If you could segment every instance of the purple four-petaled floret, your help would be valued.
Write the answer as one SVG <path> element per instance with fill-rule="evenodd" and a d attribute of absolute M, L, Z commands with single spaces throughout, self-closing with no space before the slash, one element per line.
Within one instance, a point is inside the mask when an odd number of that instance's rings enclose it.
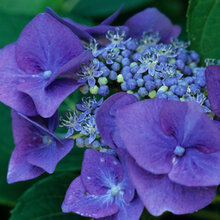
<path fill-rule="evenodd" d="M 53 173 L 58 162 L 69 153 L 73 146 L 74 142 L 72 139 L 68 139 L 62 140 L 58 139 L 54 134 L 58 124 L 58 115 L 56 112 L 51 118 L 45 119 L 38 116 L 33 117 L 29 118 L 19 113 L 12 111 L 12 117 L 13 133 L 15 145 L 9 164 L 7 178 L 8 183 L 12 183 L 31 179 L 35 178 L 39 176 L 45 172 L 49 173 Z"/>
<path fill-rule="evenodd" d="M 72 33 L 72 31 L 48 14 L 39 14 L 26 26 L 15 43 L 9 45 L 2 49 L 0 56 L 0 71 L 1 75 L 0 82 L 0 101 L 18 111 L 29 116 L 33 116 L 38 114 L 44 117 L 51 117 L 64 99 L 81 85 L 77 80 L 76 72 L 82 63 L 87 63 L 92 57 L 91 52 L 87 51 L 84 51 L 82 43 L 78 37 Z"/>
<path fill-rule="evenodd" d="M 123 158 L 120 163 L 117 158 L 112 155 L 95 151 L 95 150 L 88 149 L 86 150 L 82 166 L 81 175 L 74 180 L 70 185 L 61 208 L 63 212 L 73 212 L 86 217 L 91 217 L 99 220 L 100 218 L 108 220 L 127 219 L 138 220 L 143 210 L 143 203 L 136 197 L 134 189 L 129 180 Z M 124 157 L 125 153 L 122 157 Z"/>

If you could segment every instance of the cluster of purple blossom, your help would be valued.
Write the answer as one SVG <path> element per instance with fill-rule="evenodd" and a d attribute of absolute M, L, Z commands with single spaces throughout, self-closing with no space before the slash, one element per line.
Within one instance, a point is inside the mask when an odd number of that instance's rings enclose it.
<path fill-rule="evenodd" d="M 220 181 L 220 123 L 216 120 L 220 115 L 220 65 L 210 65 L 205 68 L 198 67 L 199 55 L 186 49 L 188 44 L 177 40 L 181 28 L 172 24 L 168 19 L 155 8 L 147 9 L 128 19 L 123 26 L 116 27 L 110 26 L 120 12 L 121 8 L 97 26 L 91 27 L 80 25 L 66 18 L 60 17 L 47 7 L 46 13 L 37 15 L 24 29 L 16 42 L 4 47 L 0 53 L 0 101 L 12 108 L 12 118 L 15 147 L 10 160 L 7 179 L 9 183 L 33 179 L 45 172 L 53 173 L 58 162 L 70 152 L 76 139 L 76 146 L 88 148 L 85 152 L 80 176 L 73 180 L 67 191 L 62 207 L 62 212 L 74 212 L 80 215 L 97 219 L 139 219 L 144 207 L 153 215 L 157 216 L 167 211 L 177 214 L 192 213 L 208 205 L 213 199 Z M 100 95 L 105 98 L 111 93 L 116 93 L 103 102 L 103 98 L 85 96 L 80 103 L 76 104 L 74 112 L 67 112 L 66 117 L 61 120 L 60 125 L 67 128 L 66 136 L 62 140 L 54 134 L 59 122 L 57 110 L 63 100 L 78 88 L 84 94 Z"/>

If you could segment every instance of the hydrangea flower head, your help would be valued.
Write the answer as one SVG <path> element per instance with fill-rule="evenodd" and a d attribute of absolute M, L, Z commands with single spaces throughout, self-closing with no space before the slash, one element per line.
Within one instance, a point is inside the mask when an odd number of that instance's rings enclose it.
<path fill-rule="evenodd" d="M 134 220 L 139 218 L 143 209 L 143 206 L 140 200 L 135 196 L 134 189 L 129 180 L 126 172 L 126 167 L 122 164 L 112 155 L 91 150 L 86 150 L 82 166 L 81 175 L 72 182 L 66 194 L 62 207 L 63 212 L 74 212 L 80 215 L 97 219 L 99 218 L 108 219 L 130 219 Z"/>

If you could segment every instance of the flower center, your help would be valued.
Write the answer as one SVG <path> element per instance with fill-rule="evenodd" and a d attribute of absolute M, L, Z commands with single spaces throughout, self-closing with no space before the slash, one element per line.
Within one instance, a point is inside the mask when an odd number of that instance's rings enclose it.
<path fill-rule="evenodd" d="M 45 135 L 42 137 L 42 141 L 44 145 L 48 145 L 52 142 L 51 137 L 47 136 L 49 135 Z"/>
<path fill-rule="evenodd" d="M 51 77 L 52 73 L 52 71 L 48 70 L 46 71 L 44 71 L 43 76 L 45 79 L 49 79 Z"/>
<path fill-rule="evenodd" d="M 116 185 L 111 188 L 111 193 L 113 196 L 117 196 L 120 192 L 121 190 L 119 185 Z"/>
<path fill-rule="evenodd" d="M 182 157 L 185 152 L 185 149 L 182 147 L 178 145 L 178 147 L 177 145 L 174 151 L 174 154 L 180 157 Z"/>

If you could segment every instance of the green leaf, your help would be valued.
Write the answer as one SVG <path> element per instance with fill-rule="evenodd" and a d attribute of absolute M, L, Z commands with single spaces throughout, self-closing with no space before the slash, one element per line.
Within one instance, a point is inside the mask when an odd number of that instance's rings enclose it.
<path fill-rule="evenodd" d="M 86 219 L 79 216 L 72 213 L 66 214 L 61 212 L 61 205 L 64 199 L 66 191 L 68 187 L 71 182 L 78 174 L 70 172 L 61 173 L 55 174 L 49 177 L 42 180 L 35 184 L 23 194 L 19 201 L 17 205 L 13 210 L 10 220 L 59 220 Z"/>
<path fill-rule="evenodd" d="M 13 16 L 1 11 L 0 12 L 0 28 L 1 32 L 0 39 L 0 48 L 4 46 L 17 40 L 19 34 L 24 27 L 32 18 L 31 16 L 17 15 L 13 15 Z"/>
<path fill-rule="evenodd" d="M 125 12 L 129 10 L 132 10 L 139 7 L 143 6 L 152 1 L 153 0 L 110 0 L 112 1 L 106 0 L 79 0 L 78 2 L 73 9 L 73 13 L 77 15 L 77 14 L 83 16 L 88 17 L 92 17 L 96 18 L 102 16 L 104 17 L 109 15 L 116 11 L 122 4 L 123 3 L 125 3 L 125 5 L 123 9 L 123 12 Z"/>
<path fill-rule="evenodd" d="M 191 42 L 191 48 L 196 51 L 201 55 L 202 61 L 206 58 L 220 58 L 220 43 L 219 39 L 220 35 L 220 0 L 190 0 L 187 15 L 187 28 L 189 39 Z"/>
<path fill-rule="evenodd" d="M 35 15 L 41 12 L 44 12 L 46 6 L 52 7 L 54 10 L 59 11 L 63 8 L 62 7 L 63 0 L 19 0 L 19 3 L 18 0 L 0 0 L 0 10 L 1 10 L 14 15 L 15 14 L 31 15 Z"/>
<path fill-rule="evenodd" d="M 13 206 L 16 204 L 18 197 L 20 197 L 23 192 L 33 183 L 33 181 L 17 183 L 10 185 L 6 183 L 7 170 L 9 159 L 14 146 L 13 142 L 12 133 L 11 122 L 10 109 L 7 107 L 0 103 L 0 116 L 1 114 L 0 121 L 0 132 L 1 136 L 0 143 L 0 165 L 1 169 L 0 176 L 0 204 L 1 204 L 9 206 Z"/>
<path fill-rule="evenodd" d="M 74 147 L 68 155 L 63 159 L 61 161 L 57 166 L 56 171 L 80 171 L 83 159 L 84 153 L 85 150 L 83 149 L 77 148 L 75 145 Z"/>

